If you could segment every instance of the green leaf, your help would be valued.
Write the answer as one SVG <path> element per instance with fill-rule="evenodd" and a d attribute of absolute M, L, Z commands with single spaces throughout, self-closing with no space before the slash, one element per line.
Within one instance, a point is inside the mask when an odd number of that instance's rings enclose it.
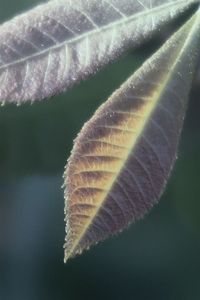
<path fill-rule="evenodd" d="M 168 179 L 177 155 L 177 149 L 187 106 L 188 97 L 199 56 L 200 46 L 200 13 L 198 12 L 178 31 L 132 76 L 111 96 L 105 104 L 100 107 L 88 123 L 86 123 L 76 140 L 65 174 L 65 202 L 66 226 L 65 261 L 107 237 L 120 231 L 129 224 L 144 216 L 159 199 Z"/>

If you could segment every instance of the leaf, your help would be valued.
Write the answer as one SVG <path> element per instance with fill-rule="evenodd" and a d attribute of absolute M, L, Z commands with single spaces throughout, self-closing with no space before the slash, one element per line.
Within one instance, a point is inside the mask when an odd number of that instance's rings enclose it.
<path fill-rule="evenodd" d="M 177 148 L 187 105 L 188 96 L 199 55 L 200 41 L 200 14 L 196 13 L 184 26 L 168 40 L 158 52 L 154 55 L 108 99 L 106 103 L 100 107 L 88 123 L 86 123 L 77 138 L 65 173 L 65 202 L 66 226 L 65 261 L 107 237 L 118 232 L 147 213 L 154 204 L 158 201 L 165 186 L 177 154 Z"/>
<path fill-rule="evenodd" d="M 152 35 L 155 31 L 159 31 L 162 25 L 176 17 L 194 5 L 198 0 L 128 0 L 58 0 L 54 0 L 39 6 L 28 12 L 16 17 L 12 20 L 7 22 L 0 27 L 0 102 L 15 102 L 19 104 L 28 100 L 40 99 L 54 95 L 70 87 L 76 82 L 86 78 L 117 57 L 123 52 L 130 47 L 136 46 Z"/>

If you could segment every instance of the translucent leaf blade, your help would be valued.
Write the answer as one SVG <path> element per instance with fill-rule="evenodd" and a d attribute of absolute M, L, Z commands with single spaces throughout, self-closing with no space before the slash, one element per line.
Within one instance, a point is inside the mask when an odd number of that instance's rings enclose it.
<path fill-rule="evenodd" d="M 20 103 L 29 100 L 42 99 L 53 95 L 67 89 L 77 82 L 91 74 L 117 57 L 128 48 L 136 46 L 161 28 L 162 24 L 174 19 L 193 5 L 199 1 L 195 0 L 150 0 L 108 0 L 72 0 L 55 0 L 46 3 L 3 24 L 0 28 L 0 101 Z"/>
<path fill-rule="evenodd" d="M 86 124 L 77 138 L 65 174 L 65 183 L 66 187 L 65 194 L 66 230 L 65 261 L 107 237 L 120 231 L 129 224 L 141 218 L 158 201 L 165 186 L 177 154 L 177 149 L 186 109 L 188 97 L 194 72 L 199 55 L 200 41 L 200 21 L 199 14 L 196 14 L 154 55 L 118 90 L 114 93 L 106 103 L 98 109 L 90 121 Z"/>

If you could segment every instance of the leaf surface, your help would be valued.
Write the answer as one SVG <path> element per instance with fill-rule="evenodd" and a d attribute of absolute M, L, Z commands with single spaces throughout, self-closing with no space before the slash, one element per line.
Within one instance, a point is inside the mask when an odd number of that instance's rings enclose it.
<path fill-rule="evenodd" d="M 196 0 L 108 0 L 53 0 L 37 7 L 3 24 L 0 28 L 0 101 L 20 103 L 29 100 L 42 99 L 63 91 L 82 79 L 95 72 L 100 68 L 119 56 L 123 52 L 130 47 L 135 47 L 143 41 L 148 38 L 164 24 L 175 18 L 199 1 Z"/>
<path fill-rule="evenodd" d="M 189 21 L 166 42 L 159 51 L 154 54 L 150 59 L 111 96 L 105 104 L 100 107 L 88 123 L 86 123 L 77 138 L 65 174 L 65 203 L 66 225 L 65 261 L 107 237 L 120 231 L 129 224 L 144 216 L 159 199 L 168 179 L 176 157 L 178 144 L 187 105 L 188 97 L 194 73 L 199 56 L 200 40 L 200 14 L 196 13 Z"/>

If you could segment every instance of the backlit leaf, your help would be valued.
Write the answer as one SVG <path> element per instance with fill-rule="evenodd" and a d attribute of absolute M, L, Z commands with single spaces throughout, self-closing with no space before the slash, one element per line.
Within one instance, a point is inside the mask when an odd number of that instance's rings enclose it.
<path fill-rule="evenodd" d="M 76 140 L 65 174 L 65 182 L 66 188 L 65 193 L 66 231 L 65 260 L 72 257 L 112 234 L 119 232 L 130 223 L 140 219 L 158 201 L 165 186 L 177 154 L 177 148 L 185 114 L 190 89 L 200 50 L 200 14 L 196 13 L 190 20 L 165 43 L 159 51 L 155 54 L 109 98 L 107 102 L 99 108 L 90 121 L 86 123 Z"/>
<path fill-rule="evenodd" d="M 40 99 L 51 96 L 70 87 L 75 83 L 95 72 L 101 67 L 117 57 L 128 48 L 136 46 L 160 29 L 162 25 L 176 17 L 198 2 L 198 0 L 111 0 L 53 0 L 37 7 L 3 24 L 0 28 L 0 101 L 20 103 L 29 100 Z"/>

